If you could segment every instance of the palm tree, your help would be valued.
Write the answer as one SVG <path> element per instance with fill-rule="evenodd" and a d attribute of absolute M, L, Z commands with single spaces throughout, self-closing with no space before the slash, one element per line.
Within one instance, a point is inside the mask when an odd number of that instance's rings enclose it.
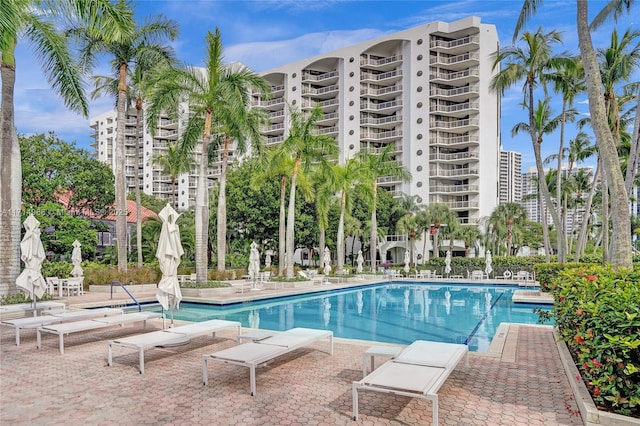
<path fill-rule="evenodd" d="M 410 259 L 414 260 L 415 242 L 417 234 L 418 222 L 416 219 L 416 213 L 420 210 L 421 206 L 417 202 L 417 196 L 411 196 L 403 193 L 399 201 L 399 208 L 403 210 L 404 213 L 396 225 L 398 230 L 407 234 L 407 240 L 409 245 L 410 255 Z"/>
<path fill-rule="evenodd" d="M 338 149 L 334 139 L 328 136 L 315 134 L 316 123 L 322 115 L 321 107 L 316 107 L 307 117 L 298 110 L 291 108 L 290 113 L 291 125 L 288 136 L 283 143 L 276 148 L 279 156 L 293 159 L 293 165 L 291 175 L 291 181 L 289 201 L 287 216 L 286 237 L 286 274 L 287 278 L 293 278 L 294 274 L 293 264 L 294 246 L 295 201 L 296 195 L 297 178 L 301 171 L 308 171 L 312 166 L 325 165 L 337 155 Z"/>
<path fill-rule="evenodd" d="M 306 198 L 314 198 L 318 223 L 319 236 L 318 241 L 318 246 L 321 253 L 323 252 L 326 244 L 326 230 L 328 226 L 328 218 L 330 209 L 336 193 L 338 189 L 335 179 L 334 166 L 327 168 L 323 168 L 317 169 L 311 172 L 310 177 L 312 182 L 313 192 Z M 300 191 L 300 181 L 304 174 L 299 172 L 297 179 L 297 190 Z M 319 255 L 320 263 L 319 268 L 323 270 L 324 264 L 324 256 Z M 310 258 L 313 258 L 313 253 L 310 253 Z"/>
<path fill-rule="evenodd" d="M 552 56 L 552 45 L 561 42 L 561 36 L 556 30 L 544 34 L 541 28 L 534 33 L 525 32 L 520 39 L 526 44 L 524 48 L 508 46 L 498 51 L 493 67 L 498 67 L 502 61 L 507 61 L 506 67 L 496 74 L 491 83 L 491 89 L 497 91 L 503 96 L 505 90 L 524 79 L 524 97 L 522 105 L 528 110 L 528 125 L 519 127 L 528 131 L 532 143 L 540 186 L 544 200 L 550 212 L 557 230 L 558 256 L 559 261 L 563 263 L 566 251 L 565 241 L 560 230 L 562 229 L 561 222 L 558 212 L 553 206 L 550 194 L 545 185 L 544 170 L 540 153 L 542 140 L 541 125 L 548 129 L 549 125 L 538 120 L 544 118 L 549 120 L 549 115 L 540 114 L 548 110 L 548 101 L 540 102 L 536 105 L 534 94 L 535 87 L 546 82 L 545 76 L 547 71 L 558 68 L 561 64 L 566 62 L 566 58 L 559 56 Z"/>
<path fill-rule="evenodd" d="M 223 49 L 220 31 L 217 27 L 215 33 L 208 32 L 206 38 L 207 49 L 204 68 L 189 66 L 182 68 L 164 68 L 153 76 L 151 89 L 148 95 L 149 105 L 147 115 L 147 123 L 151 129 L 165 111 L 172 118 L 180 115 L 180 101 L 187 100 L 189 113 L 188 120 L 181 141 L 186 151 L 193 153 L 201 140 L 201 150 L 195 206 L 196 244 L 196 282 L 203 282 L 207 281 L 209 229 L 209 193 L 207 181 L 209 161 L 209 152 L 212 134 L 220 135 L 224 142 L 218 200 L 218 268 L 224 268 L 226 233 L 226 201 L 225 190 L 227 157 L 231 138 L 236 138 L 240 153 L 246 148 L 246 139 L 253 141 L 252 146 L 258 150 L 261 148 L 257 131 L 260 118 L 257 113 L 249 112 L 251 90 L 266 95 L 269 86 L 263 79 L 242 64 L 237 63 L 229 65 L 223 65 Z"/>
<path fill-rule="evenodd" d="M 345 224 L 346 218 L 349 214 L 351 209 L 351 200 L 355 187 L 359 182 L 364 171 L 362 163 L 356 158 L 346 159 L 345 165 L 337 165 L 333 167 L 333 177 L 335 182 L 335 186 L 338 190 L 340 199 L 340 214 L 337 235 L 337 271 L 343 270 L 345 257 Z"/>
<path fill-rule="evenodd" d="M 610 263 L 616 268 L 623 267 L 632 269 L 632 245 L 628 229 L 630 229 L 630 216 L 628 208 L 628 195 L 618 160 L 616 140 L 609 125 L 605 102 L 602 96 L 602 79 L 595 50 L 593 46 L 588 18 L 588 2 L 584 0 L 577 0 L 577 26 L 580 51 L 586 77 L 590 114 L 600 157 L 612 199 L 613 212 L 612 217 L 612 232 L 614 236 L 610 249 L 611 255 Z M 634 0 L 612 0 L 605 7 L 596 17 L 592 26 L 596 27 L 612 15 L 616 19 L 624 12 L 629 12 Z M 527 19 L 535 12 L 542 0 L 525 0 L 517 23 L 514 32 L 514 40 Z"/>
<path fill-rule="evenodd" d="M 14 95 L 16 76 L 16 63 L 15 54 L 17 43 L 24 37 L 37 55 L 49 84 L 57 91 L 68 108 L 88 117 L 88 103 L 84 93 L 81 76 L 83 71 L 73 59 L 63 36 L 56 28 L 56 23 L 71 22 L 102 32 L 107 39 L 116 40 L 129 34 L 133 18 L 132 11 L 121 4 L 114 4 L 107 0 L 86 1 L 80 0 L 61 0 L 53 1 L 17 0 L 2 2 L 0 9 L 0 20 L 2 27 L 0 34 L 0 73 L 2 84 L 1 106 L 0 181 L 0 211 L 5 212 L 0 217 L 0 255 L 0 294 L 9 294 L 15 291 L 15 281 L 20 271 L 20 217 L 22 193 L 22 177 L 20 151 L 15 123 Z"/>
<path fill-rule="evenodd" d="M 497 206 L 490 216 L 490 223 L 506 226 L 506 240 L 507 256 L 512 256 L 512 245 L 514 229 L 525 224 L 527 220 L 527 214 L 525 208 L 521 205 L 517 203 L 502 203 Z"/>
<path fill-rule="evenodd" d="M 411 174 L 400 164 L 395 159 L 395 144 L 388 144 L 377 152 L 363 150 L 358 153 L 358 159 L 363 163 L 364 171 L 361 182 L 367 189 L 370 196 L 371 221 L 370 226 L 370 252 L 371 268 L 374 274 L 376 270 L 378 230 L 376 214 L 377 204 L 378 179 L 387 176 L 399 178 L 402 182 L 408 182 L 411 178 Z"/>
<path fill-rule="evenodd" d="M 424 228 L 431 230 L 431 226 L 433 226 L 433 244 L 434 258 L 439 258 L 439 236 L 442 225 L 445 225 L 452 228 L 456 228 L 459 224 L 456 214 L 451 210 L 447 204 L 441 203 L 430 203 L 425 209 L 418 212 L 419 221 L 428 225 Z M 425 240 L 425 248 L 426 246 L 426 238 Z"/>
<path fill-rule="evenodd" d="M 464 241 L 465 251 L 465 257 L 469 257 L 469 252 L 472 245 L 475 247 L 478 241 L 481 237 L 480 231 L 479 231 L 477 226 L 471 225 L 464 226 L 460 226 L 455 234 L 456 238 L 458 238 Z M 476 257 L 477 255 L 477 249 L 476 251 Z"/>
<path fill-rule="evenodd" d="M 178 177 L 182 174 L 190 172 L 193 165 L 193 161 L 191 155 L 185 150 L 183 145 L 177 142 L 168 143 L 166 151 L 154 157 L 153 162 L 161 167 L 162 174 L 169 176 L 171 180 L 172 192 L 172 205 L 176 208 L 178 208 L 177 197 L 178 193 L 177 182 Z"/>
<path fill-rule="evenodd" d="M 138 151 L 142 146 L 142 141 L 143 95 L 147 75 L 154 67 L 169 65 L 175 62 L 175 56 L 173 48 L 162 44 L 162 42 L 175 39 L 178 34 L 178 27 L 174 21 L 159 17 L 148 21 L 142 26 L 135 27 L 132 37 L 115 42 L 111 42 L 100 37 L 95 38 L 83 31 L 77 34 L 85 43 L 81 54 L 86 61 L 96 54 L 107 53 L 113 57 L 111 61 L 113 76 L 93 76 L 95 90 L 91 93 L 94 99 L 103 94 L 112 95 L 116 101 L 118 126 L 122 125 L 116 133 L 116 206 L 123 202 L 120 196 L 126 196 L 124 176 L 124 162 L 125 138 L 124 125 L 130 106 L 134 104 L 136 111 L 136 135 L 138 139 Z M 136 175 L 136 206 L 137 210 L 136 233 L 138 260 L 138 266 L 142 266 L 142 247 L 140 178 Z M 126 254 L 126 219 L 116 215 L 116 232 L 118 236 L 118 265 L 120 270 L 126 269 L 126 262 L 121 265 L 121 254 Z M 121 207 L 115 207 L 119 211 L 124 211 Z M 125 195 L 118 193 L 119 188 Z M 125 226 L 124 231 L 118 227 Z M 142 161 L 138 154 L 138 162 Z"/>

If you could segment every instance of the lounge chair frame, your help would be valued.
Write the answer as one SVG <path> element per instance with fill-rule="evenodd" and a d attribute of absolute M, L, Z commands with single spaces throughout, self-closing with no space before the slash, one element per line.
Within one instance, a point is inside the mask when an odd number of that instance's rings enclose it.
<path fill-rule="evenodd" d="M 461 360 L 465 357 L 465 368 L 468 369 L 468 349 L 466 345 L 424 341 L 418 340 L 406 348 L 396 358 L 386 362 L 361 380 L 352 383 L 353 405 L 353 419 L 358 420 L 358 390 L 365 390 L 426 399 L 432 401 L 432 411 L 433 425 L 438 425 L 438 391 Z"/>
<path fill-rule="evenodd" d="M 250 368 L 250 381 L 251 395 L 255 396 L 257 391 L 256 386 L 256 368 L 265 364 L 277 357 L 312 343 L 321 339 L 328 338 L 330 346 L 329 353 L 333 355 L 333 331 L 302 328 L 294 328 L 261 340 L 246 343 L 203 356 L 202 372 L 204 385 L 208 385 L 208 374 L 207 361 L 213 361 Z"/>
<path fill-rule="evenodd" d="M 123 326 L 126 324 L 138 322 L 142 321 L 146 329 L 146 321 L 150 319 L 163 318 L 163 329 L 164 327 L 164 318 L 162 314 L 157 312 L 134 312 L 113 316 L 108 316 L 93 319 L 44 325 L 37 328 L 37 348 L 41 349 L 41 333 L 46 333 L 57 334 L 59 338 L 59 348 L 60 354 L 64 354 L 64 336 L 74 333 L 89 331 L 110 327 L 117 325 Z"/>
<path fill-rule="evenodd" d="M 210 334 L 215 338 L 216 332 L 236 328 L 238 337 L 241 333 L 241 323 L 236 321 L 231 321 L 215 319 L 171 328 L 165 330 L 131 336 L 122 339 L 112 340 L 107 343 L 107 365 L 112 366 L 112 347 L 117 346 L 139 350 L 139 370 L 140 374 L 144 374 L 144 354 L 145 350 L 158 347 L 185 344 L 193 338 L 205 335 Z"/>

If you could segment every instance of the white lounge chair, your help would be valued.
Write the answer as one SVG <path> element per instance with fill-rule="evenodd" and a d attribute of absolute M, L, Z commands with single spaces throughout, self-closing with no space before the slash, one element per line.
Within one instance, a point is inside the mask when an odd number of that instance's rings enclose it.
<path fill-rule="evenodd" d="M 85 309 L 74 311 L 54 310 L 44 311 L 44 315 L 33 317 L 26 317 L 9 320 L 2 320 L 0 324 L 15 328 L 16 336 L 16 345 L 20 345 L 20 331 L 23 329 L 36 329 L 41 326 L 69 321 L 102 317 L 113 315 L 119 315 L 123 313 L 123 310 L 118 308 L 98 308 L 94 309 Z"/>
<path fill-rule="evenodd" d="M 468 368 L 468 349 L 466 345 L 435 342 L 417 340 L 402 351 L 395 359 L 389 360 L 361 380 L 352 383 L 353 401 L 353 419 L 358 420 L 358 390 L 368 390 L 412 397 L 417 397 L 431 400 L 433 405 L 432 409 L 433 425 L 438 425 L 438 399 L 437 392 L 461 360 L 466 358 L 466 368 Z"/>
<path fill-rule="evenodd" d="M 21 314 L 26 315 L 34 312 L 33 304 L 29 302 L 30 303 L 24 303 L 4 305 L 0 305 L 0 314 Z M 41 312 L 52 309 L 57 310 L 62 310 L 66 309 L 66 305 L 64 302 L 46 301 L 40 301 L 36 303 L 36 313 Z"/>
<path fill-rule="evenodd" d="M 37 349 L 41 348 L 41 332 L 50 333 L 59 335 L 59 349 L 61 354 L 64 354 L 64 336 L 72 333 L 81 332 L 110 327 L 116 325 L 122 326 L 129 323 L 133 323 L 143 321 L 145 328 L 147 319 L 162 318 L 164 319 L 162 313 L 152 312 L 134 312 L 112 316 L 107 316 L 100 318 L 54 324 L 43 325 L 37 328 Z"/>
<path fill-rule="evenodd" d="M 231 321 L 215 319 L 202 322 L 190 324 L 159 331 L 131 336 L 120 339 L 109 341 L 107 345 L 108 353 L 108 366 L 112 366 L 112 346 L 118 346 L 135 349 L 139 351 L 139 370 L 140 374 L 144 374 L 144 352 L 145 350 L 157 347 L 178 345 L 187 343 L 193 338 L 208 334 L 212 334 L 214 338 L 216 332 L 228 329 L 236 328 L 238 337 L 241 333 L 241 323 L 236 321 Z"/>
<path fill-rule="evenodd" d="M 246 343 L 203 356 L 203 381 L 204 385 L 208 385 L 208 378 L 207 361 L 213 361 L 241 366 L 250 368 L 250 379 L 251 395 L 255 397 L 256 391 L 256 387 L 255 372 L 256 368 L 272 360 L 277 357 L 312 343 L 320 339 L 327 338 L 330 340 L 330 349 L 329 353 L 333 355 L 333 335 L 332 331 L 303 328 L 294 328 L 264 339 Z"/>

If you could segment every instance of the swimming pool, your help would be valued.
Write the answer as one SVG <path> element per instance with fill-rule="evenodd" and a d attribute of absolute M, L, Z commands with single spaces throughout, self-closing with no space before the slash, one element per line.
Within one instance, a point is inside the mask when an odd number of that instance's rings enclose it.
<path fill-rule="evenodd" d="M 246 327 L 283 331 L 295 327 L 305 327 L 332 330 L 337 337 L 392 343 L 408 344 L 418 339 L 457 343 L 466 343 L 471 351 L 486 352 L 500 322 L 538 324 L 538 317 L 534 309 L 550 309 L 549 305 L 517 304 L 512 302 L 513 291 L 519 287 L 503 286 L 456 285 L 434 285 L 423 283 L 385 283 L 376 285 L 226 305 L 222 306 L 191 303 L 181 303 L 179 309 L 174 311 L 174 318 L 179 320 L 202 321 L 216 318 L 239 321 Z"/>

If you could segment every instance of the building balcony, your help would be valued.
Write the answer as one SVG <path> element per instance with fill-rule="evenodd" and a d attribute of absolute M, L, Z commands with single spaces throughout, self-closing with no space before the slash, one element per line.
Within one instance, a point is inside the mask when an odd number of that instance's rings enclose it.
<path fill-rule="evenodd" d="M 450 201 L 446 202 L 441 202 L 439 203 L 447 205 L 450 209 L 454 211 L 461 210 L 478 209 L 479 207 L 479 203 L 475 201 Z"/>
<path fill-rule="evenodd" d="M 268 135 L 271 134 L 271 135 L 276 134 L 280 134 L 284 131 L 285 127 L 284 123 L 277 123 L 279 124 L 275 124 L 268 126 L 260 126 L 260 133 Z"/>
<path fill-rule="evenodd" d="M 271 146 L 282 142 L 284 141 L 284 136 L 282 135 L 280 136 L 268 136 L 266 139 L 266 144 L 267 146 Z"/>
<path fill-rule="evenodd" d="M 272 123 L 281 122 L 284 120 L 285 114 L 284 110 L 279 110 L 277 111 L 273 111 L 268 114 L 268 118 Z"/>
<path fill-rule="evenodd" d="M 440 120 L 435 119 L 430 121 L 430 126 L 432 130 L 446 130 L 454 132 L 467 132 L 471 130 L 476 129 L 479 125 L 479 120 L 475 118 L 469 119 L 468 117 L 467 119 L 455 120 L 450 121 Z"/>
<path fill-rule="evenodd" d="M 394 84 L 394 85 L 386 87 L 379 88 L 375 87 L 365 86 L 361 87 L 360 95 L 376 99 L 383 100 L 390 100 L 396 97 L 400 93 L 402 92 L 403 88 L 403 84 Z"/>
<path fill-rule="evenodd" d="M 376 132 L 370 130 L 360 131 L 360 140 L 367 140 L 381 142 L 388 142 L 400 138 L 403 134 L 402 130 L 396 130 L 380 132 Z"/>
<path fill-rule="evenodd" d="M 479 110 L 479 102 L 464 102 L 459 104 L 449 104 L 435 103 L 431 104 L 430 109 L 430 113 L 435 113 L 446 116 L 455 117 L 462 117 L 467 116 L 471 113 L 477 113 Z"/>
<path fill-rule="evenodd" d="M 389 129 L 402 122 L 404 116 L 400 115 L 393 115 L 391 116 L 383 117 L 379 118 L 367 117 L 362 117 L 359 124 L 374 127 L 387 128 Z"/>
<path fill-rule="evenodd" d="M 302 76 L 302 82 L 313 82 L 317 84 L 323 85 L 332 84 L 336 83 L 339 79 L 339 71 L 332 71 L 318 74 L 307 71 L 303 71 Z"/>
<path fill-rule="evenodd" d="M 402 76 L 402 70 L 400 69 L 378 74 L 367 72 L 361 72 L 360 78 L 363 82 L 367 82 L 385 83 L 390 84 L 401 80 Z"/>
<path fill-rule="evenodd" d="M 434 153 L 430 154 L 429 159 L 431 161 L 454 162 L 467 161 L 470 159 L 478 159 L 478 154 L 474 152 L 460 152 L 458 153 Z"/>
<path fill-rule="evenodd" d="M 446 40 L 432 37 L 430 41 L 430 48 L 435 51 L 451 54 L 460 54 L 470 50 L 476 50 L 479 46 L 479 36 L 475 35 L 471 36 L 468 36 L 452 40 Z"/>
<path fill-rule="evenodd" d="M 339 99 L 335 98 L 322 101 L 317 101 L 312 99 L 308 99 L 304 98 L 302 101 L 302 109 L 307 110 L 312 109 L 319 105 L 323 112 L 336 111 L 339 105 Z"/>
<path fill-rule="evenodd" d="M 302 87 L 302 95 L 305 96 L 312 95 L 316 98 L 326 99 L 329 97 L 335 96 L 339 91 L 339 85 L 332 85 L 324 87 L 314 87 L 306 85 Z"/>
<path fill-rule="evenodd" d="M 395 55 L 387 57 L 375 57 L 366 55 L 362 55 L 360 59 L 360 66 L 372 69 L 379 70 L 389 70 L 397 67 L 401 63 L 403 59 L 403 55 L 397 54 L 399 55 Z"/>
<path fill-rule="evenodd" d="M 284 95 L 285 86 L 283 85 L 272 85 L 271 88 L 271 96 L 276 97 L 280 97 L 283 95 Z"/>
<path fill-rule="evenodd" d="M 446 72 L 438 71 L 437 68 L 433 69 L 430 73 L 430 81 L 433 83 L 445 84 L 458 86 L 465 85 L 479 81 L 479 71 L 477 67 L 473 67 L 465 70 L 454 72 Z"/>
<path fill-rule="evenodd" d="M 451 137 L 447 137 L 439 135 L 430 137 L 430 145 L 435 146 L 446 146 L 458 148 L 462 148 L 470 146 L 474 146 L 479 144 L 479 137 L 476 135 L 464 135 Z"/>
<path fill-rule="evenodd" d="M 402 107 L 402 102 L 401 98 L 396 100 L 380 103 L 367 102 L 367 101 L 360 103 L 360 109 L 364 111 L 387 112 L 391 113 L 396 110 L 400 110 Z"/>
<path fill-rule="evenodd" d="M 318 119 L 317 123 L 318 125 L 331 126 L 337 123 L 340 117 L 339 113 L 334 112 L 330 113 L 323 114 L 323 116 Z"/>
<path fill-rule="evenodd" d="M 478 169 L 474 168 L 459 168 L 453 169 L 437 168 L 437 167 L 431 169 L 429 173 L 430 177 L 455 177 L 460 178 L 458 177 L 468 176 L 470 177 L 479 175 Z"/>
<path fill-rule="evenodd" d="M 442 194 L 450 194 L 454 193 L 456 194 L 473 193 L 479 193 L 479 185 L 439 185 L 433 184 L 429 186 L 430 193 L 435 194 L 437 193 Z"/>
<path fill-rule="evenodd" d="M 266 109 L 272 111 L 283 108 L 285 103 L 284 98 L 281 97 L 269 100 L 255 99 L 252 100 L 252 106 Z"/>
<path fill-rule="evenodd" d="M 453 102 L 460 102 L 465 101 L 474 96 L 479 96 L 479 90 L 477 85 L 466 86 L 452 89 L 447 89 L 441 88 L 435 85 L 432 85 L 430 91 L 430 96 L 436 98 L 446 99 Z"/>
<path fill-rule="evenodd" d="M 460 70 L 474 66 L 479 65 L 479 53 L 475 52 L 467 52 L 459 55 L 451 56 L 440 54 L 430 57 L 430 64 L 433 65 L 437 64 L 448 69 L 455 70 Z"/>
<path fill-rule="evenodd" d="M 339 129 L 336 125 L 331 127 L 318 127 L 311 132 L 315 135 L 324 135 L 335 136 L 339 133 Z"/>
<path fill-rule="evenodd" d="M 161 118 L 158 122 L 158 128 L 165 129 L 177 129 L 178 124 L 178 120 L 174 119 L 173 120 L 169 119 Z"/>

